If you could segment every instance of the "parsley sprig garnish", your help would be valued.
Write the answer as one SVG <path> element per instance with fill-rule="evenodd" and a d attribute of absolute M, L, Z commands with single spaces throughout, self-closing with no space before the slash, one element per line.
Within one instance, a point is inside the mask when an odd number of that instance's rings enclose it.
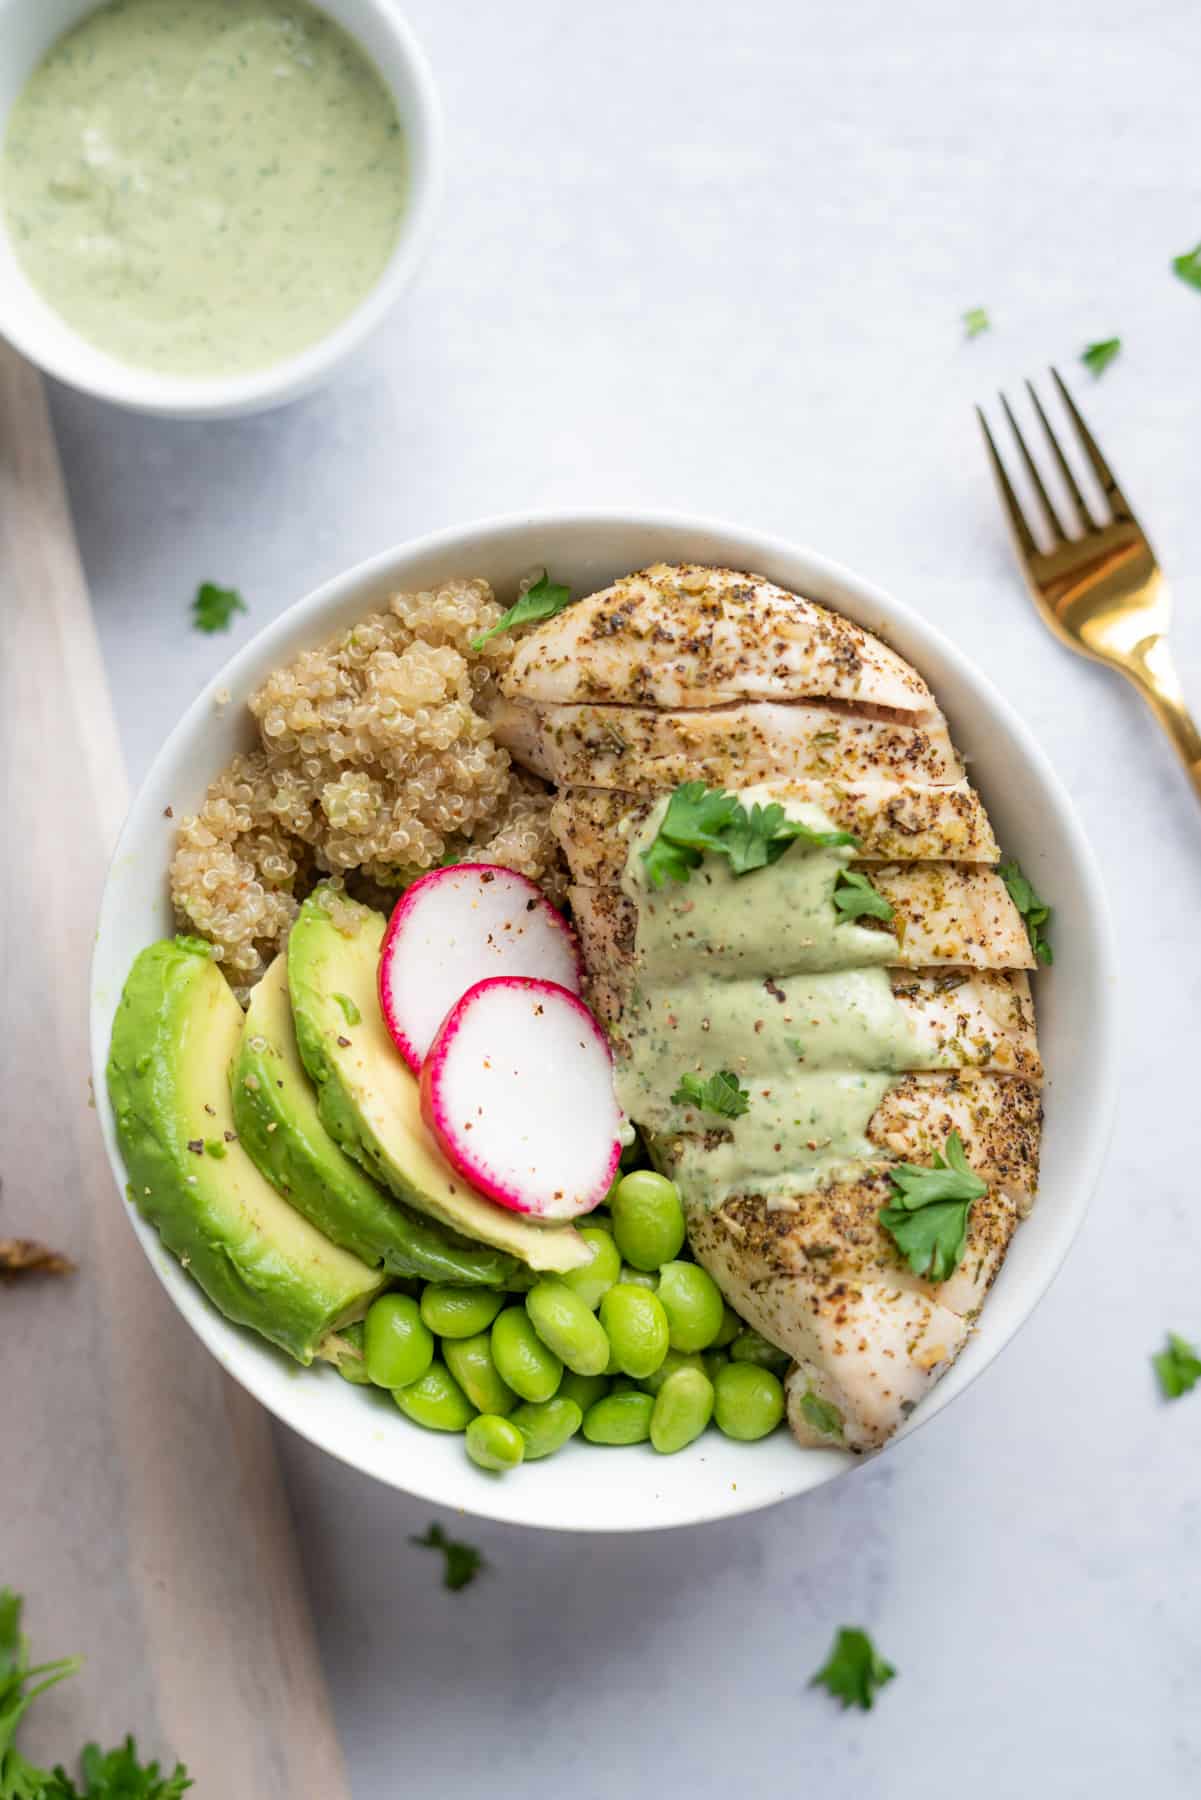
<path fill-rule="evenodd" d="M 16 1730 L 29 1707 L 39 1695 L 80 1668 L 82 1659 L 71 1658 L 30 1666 L 27 1641 L 21 1632 L 22 1599 L 10 1590 L 0 1588 L 0 1800 L 178 1800 L 192 1784 L 181 1764 L 169 1776 L 161 1774 L 158 1763 L 141 1764 L 132 1736 L 106 1754 L 95 1744 L 86 1745 L 81 1757 L 82 1791 L 60 1764 L 52 1773 L 33 1766 L 15 1747 Z"/>
<path fill-rule="evenodd" d="M 706 1079 L 694 1073 L 684 1073 L 671 1097 L 673 1104 L 693 1107 L 730 1119 L 741 1117 L 748 1111 L 750 1102 L 749 1090 L 741 1085 L 736 1074 L 731 1071 L 720 1071 Z"/>
<path fill-rule="evenodd" d="M 1095 377 L 1099 377 L 1105 370 L 1119 355 L 1122 347 L 1120 338 L 1114 337 L 1090 343 L 1081 353 L 1080 361 Z"/>
<path fill-rule="evenodd" d="M 888 1170 L 896 1196 L 892 1205 L 882 1208 L 877 1217 L 908 1261 L 911 1271 L 936 1283 L 949 1279 L 964 1255 L 971 1205 L 989 1191 L 987 1185 L 968 1165 L 960 1134 L 953 1130 L 946 1140 L 945 1157 L 935 1152 L 932 1168 L 901 1163 Z"/>
<path fill-rule="evenodd" d="M 818 830 L 786 817 L 783 805 L 754 803 L 748 812 L 735 795 L 694 780 L 678 786 L 671 796 L 653 843 L 640 853 L 652 886 L 661 887 L 668 881 L 686 882 L 706 853 L 725 856 L 735 877 L 775 863 L 795 841 L 812 848 L 842 846 L 858 847 L 858 840 L 849 832 Z"/>
<path fill-rule="evenodd" d="M 449 1539 L 440 1524 L 432 1523 L 423 1536 L 411 1536 L 409 1542 L 415 1546 L 442 1551 L 444 1556 L 443 1585 L 451 1591 L 459 1591 L 473 1581 L 486 1565 L 480 1551 L 467 1543 Z"/>
<path fill-rule="evenodd" d="M 843 1627 L 837 1633 L 827 1662 L 812 1678 L 810 1686 L 822 1685 L 847 1708 L 854 1705 L 865 1711 L 872 1708 L 877 1692 L 897 1675 L 895 1668 L 881 1657 L 868 1634 L 860 1628 Z"/>
<path fill-rule="evenodd" d="M 205 582 L 199 586 L 192 603 L 192 622 L 195 629 L 210 633 L 227 630 L 231 627 L 234 615 L 249 611 L 239 591 L 231 588 L 223 588 L 211 582 Z"/>
<path fill-rule="evenodd" d="M 1012 860 L 999 865 L 998 872 L 1026 925 L 1031 947 L 1037 960 L 1045 965 L 1053 963 L 1053 952 L 1045 933 L 1052 917 L 1052 908 L 1042 901 L 1016 861 Z"/>
<path fill-rule="evenodd" d="M 974 307 L 966 310 L 962 315 L 965 331 L 965 335 L 969 340 L 991 329 L 991 321 L 987 310 L 983 307 Z"/>
<path fill-rule="evenodd" d="M 889 923 L 895 918 L 895 909 L 862 872 L 843 869 L 839 872 L 833 892 L 833 902 L 845 921 L 850 921 L 863 916 L 870 916 Z"/>
<path fill-rule="evenodd" d="M 1173 1400 L 1191 1391 L 1201 1378 L 1201 1356 L 1196 1347 L 1175 1333 L 1167 1333 L 1167 1348 L 1153 1356 L 1152 1361 L 1164 1399 Z"/>
<path fill-rule="evenodd" d="M 473 652 L 479 652 L 496 636 L 520 626 L 543 621 L 556 615 L 571 603 L 571 591 L 569 587 L 551 582 L 548 574 L 545 570 L 538 580 L 530 586 L 514 605 L 507 609 L 493 626 L 470 641 Z"/>

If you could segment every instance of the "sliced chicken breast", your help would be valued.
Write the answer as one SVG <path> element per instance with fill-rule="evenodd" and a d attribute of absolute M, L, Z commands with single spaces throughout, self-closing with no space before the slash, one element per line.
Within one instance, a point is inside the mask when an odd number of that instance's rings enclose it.
<path fill-rule="evenodd" d="M 867 866 L 874 886 L 895 908 L 894 932 L 899 942 L 896 966 L 914 968 L 943 963 L 970 968 L 1034 968 L 1035 962 L 1024 923 L 1001 878 L 991 869 L 932 863 L 908 865 Z M 571 886 L 568 895 L 589 967 L 628 970 L 632 965 L 637 908 L 617 887 Z"/>
<path fill-rule="evenodd" d="M 963 779 L 963 769 L 941 715 L 935 714 L 921 724 L 901 723 L 817 704 L 734 704 L 720 709 L 660 711 L 641 707 L 606 705 L 543 706 L 503 699 L 490 710 L 489 721 L 496 740 L 524 765 L 558 786 L 610 787 L 636 791 L 671 788 L 686 780 L 702 780 L 712 786 L 741 787 L 778 778 L 853 781 L 865 779 L 950 784 Z"/>
<path fill-rule="evenodd" d="M 861 861 L 951 858 L 968 863 L 995 863 L 1001 854 L 979 798 L 966 782 L 935 786 L 911 782 L 780 781 L 777 785 L 782 798 L 819 805 L 838 828 L 853 832 L 861 842 Z M 628 833 L 642 823 L 658 795 L 637 795 L 614 789 L 576 787 L 561 790 L 552 805 L 551 820 L 569 865 L 573 881 L 581 885 L 618 885 L 628 855 Z"/>
<path fill-rule="evenodd" d="M 659 563 L 584 599 L 521 640 L 503 684 L 506 693 L 545 703 L 609 701 L 665 707 L 710 707 L 727 700 L 758 698 L 779 701 L 819 696 L 884 707 L 919 717 L 938 714 L 928 688 L 913 668 L 882 642 L 842 616 L 757 576 L 724 569 Z"/>

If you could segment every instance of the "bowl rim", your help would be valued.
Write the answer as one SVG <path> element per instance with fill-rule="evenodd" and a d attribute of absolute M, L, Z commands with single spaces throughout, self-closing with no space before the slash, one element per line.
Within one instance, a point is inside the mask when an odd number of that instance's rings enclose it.
<path fill-rule="evenodd" d="M 223 1368 L 278 1419 L 315 1447 L 402 1493 L 486 1519 L 533 1529 L 617 1532 L 672 1529 L 741 1515 L 805 1493 L 867 1465 L 939 1415 L 989 1368 L 1035 1311 L 1057 1276 L 1084 1220 L 1108 1152 L 1116 1117 L 1119 1068 L 1118 951 L 1112 915 L 1098 864 L 1068 793 L 1038 741 L 995 684 L 935 624 L 841 563 L 790 540 L 718 518 L 666 510 L 594 507 L 552 509 L 481 517 L 398 542 L 328 579 L 286 608 L 236 651 L 203 687 L 159 748 L 132 801 L 106 873 L 94 942 L 89 992 L 92 1075 L 102 1133 L 119 1197 L 125 1194 L 126 1178 L 115 1135 L 104 1075 L 113 1002 L 97 985 L 96 970 L 113 896 L 114 874 L 143 830 L 148 795 L 177 756 L 211 722 L 215 700 L 226 688 L 236 689 L 241 669 L 290 652 L 274 648 L 311 625 L 317 635 L 323 615 L 358 592 L 365 597 L 391 579 L 402 580 L 401 566 L 446 555 L 468 539 L 603 529 L 735 539 L 744 549 L 733 566 L 752 569 L 783 560 L 805 564 L 815 585 L 842 586 L 879 616 L 886 639 L 894 628 L 917 637 L 952 665 L 958 678 L 982 692 L 1037 773 L 1082 886 L 1100 961 L 1092 976 L 1100 1022 L 1096 1037 L 1098 1071 L 1090 1102 L 1091 1131 L 1085 1135 L 1074 1165 L 1071 1206 L 1063 1210 L 1055 1243 L 1028 1283 L 1030 1293 L 1014 1318 L 995 1324 L 986 1355 L 955 1366 L 881 1451 L 861 1458 L 833 1450 L 797 1453 L 798 1476 L 805 1466 L 829 1471 L 817 1479 L 781 1485 L 778 1492 L 741 1492 L 728 1484 L 719 1504 L 634 1523 L 597 1516 L 525 1519 L 500 1483 L 481 1478 L 465 1496 L 423 1478 L 422 1471 L 369 1468 L 348 1446 L 329 1443 L 302 1408 L 263 1394 L 251 1371 L 225 1353 L 231 1326 L 196 1290 L 197 1309 L 185 1310 L 187 1279 L 170 1258 L 153 1254 L 159 1235 L 129 1204 L 121 1208 L 170 1299 Z M 738 1446 L 743 1457 L 756 1446 Z"/>
<path fill-rule="evenodd" d="M 401 94 L 395 73 L 386 68 L 347 16 L 346 0 L 310 0 L 318 11 L 326 13 L 370 60 L 400 111 L 409 144 L 407 195 L 396 243 L 380 275 L 347 315 L 316 342 L 279 361 L 238 374 L 201 377 L 176 376 L 125 362 L 85 338 L 47 302 L 8 249 L 16 281 L 8 285 L 9 300 L 0 299 L 0 334 L 46 374 L 77 391 L 145 415 L 197 420 L 246 415 L 280 406 L 315 389 L 374 332 L 399 299 L 427 252 L 444 186 L 444 123 L 439 95 L 430 64 L 407 19 L 391 0 L 354 0 L 369 12 L 411 81 L 411 98 Z M 103 4 L 103 0 L 81 0 L 72 22 L 55 29 L 42 54 L 65 32 Z M 24 5 L 32 11 L 42 0 L 0 0 L 0 18 Z M 0 146 L 6 133 L 9 106 L 0 109 Z M 8 246 L 8 234 L 0 212 L 0 236 Z"/>

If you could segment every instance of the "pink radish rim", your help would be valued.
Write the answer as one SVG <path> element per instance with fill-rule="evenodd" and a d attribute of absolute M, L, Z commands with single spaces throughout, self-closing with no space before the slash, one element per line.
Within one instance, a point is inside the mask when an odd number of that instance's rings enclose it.
<path fill-rule="evenodd" d="M 582 983 L 585 968 L 577 934 L 537 883 L 527 876 L 502 864 L 464 862 L 444 865 L 428 870 L 405 889 L 392 911 L 381 945 L 378 969 L 378 996 L 385 1025 L 397 1048 L 414 1074 L 420 1073 L 423 1060 L 416 1052 L 407 1034 L 394 1022 L 390 975 L 392 944 L 421 890 L 453 874 L 486 872 L 494 876 L 499 869 L 507 878 L 517 881 L 534 895 L 565 937 L 576 965 L 577 977 Z M 514 977 L 496 977 L 488 979 L 538 979 Z"/>
<path fill-rule="evenodd" d="M 581 998 L 559 984 L 536 977 L 504 976 L 487 978 L 476 983 L 461 996 L 444 1018 L 422 1067 L 421 1098 L 423 1117 L 447 1160 L 480 1192 L 506 1210 L 537 1221 L 547 1217 L 530 1209 L 512 1205 L 510 1191 L 503 1188 L 455 1147 L 437 1128 L 433 1114 L 431 1090 L 461 1025 L 461 1017 L 475 997 L 487 989 L 516 987 L 566 998 L 583 1017 L 603 1048 L 611 1069 L 613 1061 L 612 1048 L 598 1020 Z M 592 1207 L 574 1216 L 582 1219 L 601 1205 L 620 1164 L 621 1142 L 615 1137 L 604 1185 Z M 548 1225 L 570 1224 L 570 1218 L 547 1219 Z"/>

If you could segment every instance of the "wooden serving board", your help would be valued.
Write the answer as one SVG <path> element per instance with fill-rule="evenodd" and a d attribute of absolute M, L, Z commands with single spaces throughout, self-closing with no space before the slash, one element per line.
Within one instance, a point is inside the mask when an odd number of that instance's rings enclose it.
<path fill-rule="evenodd" d="M 0 344 L 0 781 L 4 871 L 0 889 L 0 1237 L 38 1238 L 68 1253 L 79 1266 L 72 1277 L 30 1276 L 0 1284 L 0 1580 L 24 1592 L 35 1660 L 83 1652 L 85 1672 L 38 1702 L 22 1742 L 30 1756 L 66 1760 L 89 1737 L 112 1745 L 132 1730 L 146 1752 L 187 1762 L 201 1800 L 344 1799 L 348 1792 L 267 1415 L 229 1381 L 175 1313 L 128 1227 L 89 1102 L 87 1031 L 90 953 L 104 869 L 128 797 L 115 726 L 40 380 L 16 354 Z"/>

